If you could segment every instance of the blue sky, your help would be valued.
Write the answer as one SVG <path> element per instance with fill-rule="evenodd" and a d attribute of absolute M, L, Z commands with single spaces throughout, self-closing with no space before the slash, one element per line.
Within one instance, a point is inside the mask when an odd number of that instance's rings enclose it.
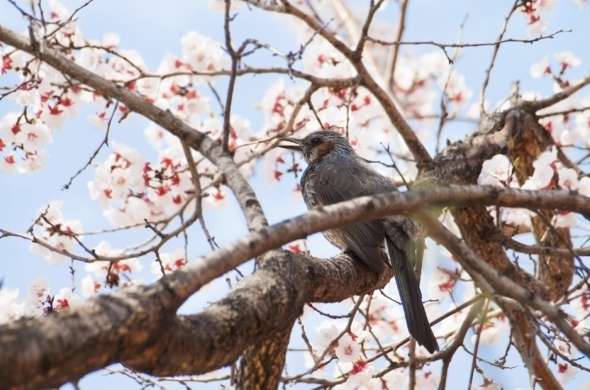
<path fill-rule="evenodd" d="M 85 183 L 93 177 L 93 170 L 86 171 L 67 192 L 60 190 L 64 183 L 83 164 L 101 140 L 103 134 L 87 122 L 90 110 L 65 123 L 64 128 L 55 132 L 54 141 L 48 148 L 48 162 L 41 171 L 21 176 L 0 174 L 0 204 L 6 205 L 0 213 L 0 227 L 23 232 L 30 224 L 39 209 L 50 200 L 59 199 L 64 201 L 66 218 L 82 220 L 86 230 L 95 230 L 109 226 L 99 207 L 90 200 Z M 104 33 L 115 32 L 121 36 L 120 47 L 138 49 L 150 69 L 156 69 L 165 53 L 180 53 L 180 37 L 192 29 L 222 42 L 223 38 L 222 13 L 209 11 L 208 0 L 187 1 L 177 0 L 111 1 L 96 1 L 81 12 L 79 25 L 86 37 L 100 39 Z M 563 29 L 574 29 L 569 33 L 533 45 L 511 44 L 502 47 L 488 90 L 488 98 L 494 103 L 507 95 L 513 82 L 520 79 L 522 90 L 534 89 L 545 94 L 551 93 L 551 83 L 532 79 L 529 74 L 531 64 L 546 55 L 565 50 L 572 50 L 584 63 L 572 73 L 578 76 L 587 72 L 590 64 L 588 10 L 580 11 L 570 0 L 558 0 L 554 12 L 548 14 L 549 25 L 547 32 Z M 405 40 L 431 40 L 451 42 L 456 39 L 458 27 L 467 15 L 464 36 L 467 42 L 493 41 L 498 34 L 505 15 L 513 1 L 442 1 L 410 0 Z M 15 239 L 0 240 L 0 251 L 3 255 L 0 276 L 6 288 L 20 288 L 25 295 L 31 281 L 40 277 L 48 280 L 53 291 L 69 284 L 69 263 L 53 267 L 29 252 L 29 244 Z M 239 42 L 247 37 L 255 37 L 285 51 L 297 49 L 293 32 L 278 19 L 267 14 L 242 8 L 232 26 L 234 41 Z M 303 203 L 290 195 L 293 183 L 283 183 L 268 190 L 268 182 L 259 174 L 253 177 L 253 183 L 271 223 L 305 212 Z M 234 112 L 250 120 L 254 129 L 262 127 L 263 116 L 255 105 L 264 95 L 267 86 L 277 78 L 271 76 L 261 76 L 237 81 Z M 231 202 L 227 208 L 208 210 L 205 217 L 219 244 L 227 243 L 246 232 L 237 208 Z M 491 55 L 491 47 L 466 49 L 456 67 L 466 78 L 476 96 Z M 148 155 L 156 156 L 143 137 L 146 121 L 133 116 L 129 120 L 113 128 L 112 139 L 132 145 Z M 80 381 L 81 389 L 118 388 L 136 388 L 135 384 L 126 378 L 95 373 Z M 225 281 L 219 281 L 185 306 L 184 311 L 191 312 L 216 299 L 225 292 Z M 7 1 L 0 1 L 0 24 L 23 32 L 25 24 L 20 16 Z M 490 369 L 494 378 L 511 387 L 528 388 L 528 378 L 524 375 L 516 376 L 509 372 Z M 113 235 L 108 238 L 115 246 L 124 246 L 141 239 L 147 233 L 140 231 L 123 235 Z M 507 37 L 528 38 L 527 29 L 522 17 L 517 14 L 508 31 Z M 470 362 L 463 358 L 455 361 L 451 367 L 450 388 L 465 386 L 464 378 L 454 374 Z M 197 229 L 191 229 L 190 251 L 196 256 L 207 251 L 202 235 Z M 311 240 L 313 253 L 321 256 L 336 253 L 334 249 L 317 236 Z M 396 23 L 397 5 L 393 1 L 380 18 Z M 455 140 L 470 129 L 464 125 L 451 129 L 446 136 Z M 0 101 L 0 116 L 16 108 L 11 101 Z M 250 65 L 268 65 L 269 58 L 256 57 Z M 419 53 L 436 49 L 403 47 L 406 51 Z M 73 10 L 81 1 L 64 1 L 64 5 Z M 217 85 L 222 92 L 226 88 L 222 80 Z M 218 385 L 204 385 L 197 388 L 218 388 Z M 289 368 L 302 365 L 294 359 Z M 82 276 L 84 266 L 75 265 Z M 103 151 L 98 161 L 107 156 Z"/>

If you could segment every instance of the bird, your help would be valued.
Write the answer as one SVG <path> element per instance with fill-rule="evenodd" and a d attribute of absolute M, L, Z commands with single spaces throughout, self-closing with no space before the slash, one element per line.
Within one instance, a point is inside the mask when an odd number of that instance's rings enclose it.
<path fill-rule="evenodd" d="M 418 278 L 415 271 L 415 265 L 420 257 L 417 241 L 418 228 L 410 218 L 400 215 L 394 215 L 375 220 L 356 223 L 322 232 L 328 241 L 354 258 L 359 260 L 371 271 L 381 275 L 387 265 L 393 270 L 408 330 L 412 337 L 431 353 L 440 349 L 430 326 L 423 304 Z M 308 209 L 329 205 L 362 196 L 367 196 L 398 191 L 390 179 L 373 170 L 366 161 L 357 154 L 345 137 L 332 130 L 320 130 L 312 132 L 303 138 L 282 137 L 278 146 L 301 153 L 307 165 L 300 182 L 303 198 Z"/>

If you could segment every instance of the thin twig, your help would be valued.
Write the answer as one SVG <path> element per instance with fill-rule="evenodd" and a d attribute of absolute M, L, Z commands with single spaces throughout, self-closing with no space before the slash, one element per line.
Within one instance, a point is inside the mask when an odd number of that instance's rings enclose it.
<path fill-rule="evenodd" d="M 481 317 L 482 317 L 479 326 L 476 338 L 472 361 L 467 389 L 471 389 L 473 381 L 474 373 L 477 363 L 477 358 L 479 347 L 481 336 L 485 322 L 486 322 L 488 308 L 489 306 L 489 298 L 485 302 Z"/>
<path fill-rule="evenodd" d="M 115 101 L 114 107 L 108 120 L 105 135 L 103 139 L 99 145 L 94 151 L 84 166 L 77 171 L 73 176 L 71 176 L 67 183 L 63 185 L 62 190 L 68 190 L 75 179 L 78 176 L 90 166 L 101 150 L 104 146 L 108 146 L 109 142 L 109 137 L 111 129 L 112 122 L 115 114 L 119 105 L 119 101 Z"/>
<path fill-rule="evenodd" d="M 391 61 L 387 71 L 388 79 L 387 84 L 392 92 L 394 90 L 395 80 L 395 72 L 399 54 L 400 45 L 393 45 L 393 52 L 391 56 Z M 401 0 L 400 9 L 399 22 L 398 20 L 397 30 L 395 38 L 395 42 L 401 42 L 402 37 L 405 30 L 405 25 L 409 0 Z"/>
<path fill-rule="evenodd" d="M 505 19 L 502 29 L 495 44 L 491 60 L 489 65 L 486 70 L 484 79 L 480 93 L 480 114 L 485 116 L 485 97 L 487 86 L 488 86 L 492 70 L 495 64 L 496 59 L 504 36 L 507 30 L 509 22 L 511 18 L 514 13 L 520 6 L 522 0 L 515 0 L 508 14 Z"/>
<path fill-rule="evenodd" d="M 231 59 L 231 70 L 224 110 L 223 135 L 223 149 L 227 152 L 229 152 L 229 140 L 231 128 L 231 112 L 233 96 L 236 79 L 236 74 L 241 53 L 235 51 L 231 41 L 231 37 L 230 22 L 232 18 L 230 16 L 231 0 L 225 0 L 225 7 L 224 28 L 226 49 Z"/>

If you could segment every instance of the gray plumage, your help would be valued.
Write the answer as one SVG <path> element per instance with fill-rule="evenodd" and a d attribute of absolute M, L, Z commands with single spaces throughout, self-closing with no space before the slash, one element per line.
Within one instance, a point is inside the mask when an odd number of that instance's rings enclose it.
<path fill-rule="evenodd" d="M 323 232 L 327 239 L 343 251 L 351 252 L 373 272 L 382 273 L 386 264 L 393 268 L 409 332 L 413 337 L 431 353 L 438 349 L 438 345 L 430 327 L 423 305 L 418 281 L 414 269 L 418 251 L 415 239 L 417 228 L 411 220 L 402 216 L 390 216 L 383 219 L 357 223 Z M 316 131 L 301 140 L 286 138 L 297 146 L 280 145 L 301 152 L 309 164 L 301 179 L 302 192 L 306 205 L 310 208 L 336 203 L 357 197 L 389 192 L 397 190 L 390 180 L 374 171 L 363 160 L 358 157 L 345 138 L 333 131 Z"/>

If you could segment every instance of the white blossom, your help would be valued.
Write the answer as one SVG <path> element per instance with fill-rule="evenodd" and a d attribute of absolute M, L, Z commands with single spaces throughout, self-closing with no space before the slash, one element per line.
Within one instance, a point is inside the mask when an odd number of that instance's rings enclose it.
<path fill-rule="evenodd" d="M 555 53 L 555 57 L 560 63 L 563 68 L 572 68 L 581 65 L 581 60 L 570 51 L 564 51 L 556 54 Z"/>
<path fill-rule="evenodd" d="M 549 61 L 548 57 L 544 57 L 544 58 L 537 62 L 532 65 L 530 69 L 530 73 L 533 78 L 540 78 L 549 73 L 550 73 L 550 68 Z"/>
<path fill-rule="evenodd" d="M 489 185 L 503 187 L 510 182 L 513 171 L 512 165 L 509 159 L 503 154 L 497 154 L 490 159 L 483 162 L 482 168 L 478 180 L 478 184 L 483 185 Z"/>

